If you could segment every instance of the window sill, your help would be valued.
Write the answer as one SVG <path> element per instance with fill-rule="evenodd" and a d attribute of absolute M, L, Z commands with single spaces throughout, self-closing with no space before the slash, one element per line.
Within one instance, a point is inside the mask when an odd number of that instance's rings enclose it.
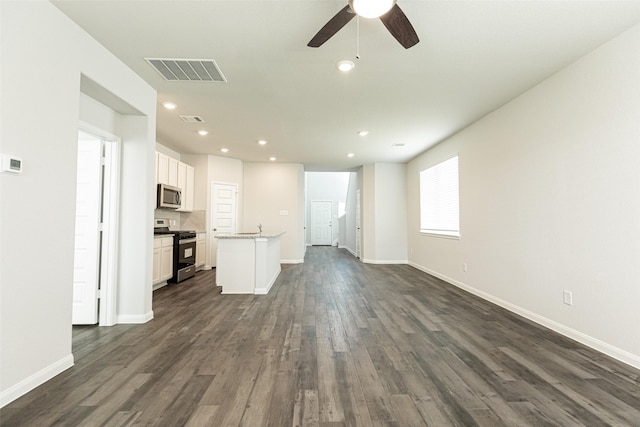
<path fill-rule="evenodd" d="M 442 238 L 449 239 L 458 240 L 460 239 L 460 235 L 451 233 L 451 234 L 429 231 L 422 230 L 421 229 L 420 234 L 425 236 Z"/>

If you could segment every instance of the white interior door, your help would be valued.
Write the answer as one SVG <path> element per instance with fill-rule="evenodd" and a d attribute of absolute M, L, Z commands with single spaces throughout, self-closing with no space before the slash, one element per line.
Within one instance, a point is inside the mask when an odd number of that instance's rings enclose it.
<path fill-rule="evenodd" d="M 210 258 L 212 267 L 216 267 L 217 249 L 217 240 L 215 236 L 219 234 L 235 233 L 237 225 L 237 184 L 218 183 L 212 182 L 211 211 L 211 225 Z"/>
<path fill-rule="evenodd" d="M 332 215 L 333 201 L 315 201 L 311 200 L 311 216 L 310 220 L 311 234 L 311 245 L 331 245 L 333 236 L 332 231 Z"/>
<path fill-rule="evenodd" d="M 102 168 L 101 163 L 102 141 L 96 137 L 80 132 L 78 147 L 75 241 L 73 291 L 72 324 L 98 324 L 98 304 L 100 236 L 101 182 Z"/>
<path fill-rule="evenodd" d="M 360 211 L 361 207 L 360 200 L 360 190 L 356 190 L 356 200 L 355 219 L 356 227 L 355 234 L 356 256 L 359 260 L 361 257 L 361 235 L 360 218 L 361 214 Z"/>

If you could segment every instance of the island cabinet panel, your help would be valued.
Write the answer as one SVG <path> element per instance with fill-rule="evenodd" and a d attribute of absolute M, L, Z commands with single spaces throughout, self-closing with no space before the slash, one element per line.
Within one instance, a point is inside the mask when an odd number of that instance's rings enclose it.
<path fill-rule="evenodd" d="M 222 287 L 222 294 L 254 294 L 255 288 L 255 239 L 219 239 L 217 250 L 216 284 Z"/>
<path fill-rule="evenodd" d="M 275 282 L 281 270 L 280 261 L 280 237 L 283 233 L 270 234 L 266 233 L 240 233 L 242 234 L 219 235 L 217 246 L 217 261 L 216 284 L 222 287 L 221 294 L 267 294 Z"/>
<path fill-rule="evenodd" d="M 274 283 L 281 270 L 280 261 L 280 237 L 271 239 L 255 239 L 256 251 L 256 267 L 255 294 L 267 294 L 271 287 Z"/>

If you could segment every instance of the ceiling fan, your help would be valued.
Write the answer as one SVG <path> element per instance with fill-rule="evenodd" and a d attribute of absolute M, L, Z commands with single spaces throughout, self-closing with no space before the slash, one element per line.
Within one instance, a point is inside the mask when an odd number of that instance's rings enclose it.
<path fill-rule="evenodd" d="M 342 9 L 322 27 L 318 33 L 314 36 L 308 44 L 309 47 L 319 47 L 334 35 L 352 19 L 357 15 L 367 18 L 376 18 L 378 16 L 387 29 L 400 44 L 406 49 L 410 48 L 420 41 L 412 25 L 404 13 L 397 4 L 395 0 L 349 0 L 347 5 Z"/>

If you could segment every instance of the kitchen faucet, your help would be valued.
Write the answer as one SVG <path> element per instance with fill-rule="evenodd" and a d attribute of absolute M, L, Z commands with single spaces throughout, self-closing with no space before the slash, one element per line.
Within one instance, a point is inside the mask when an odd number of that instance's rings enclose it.
<path fill-rule="evenodd" d="M 262 232 L 262 224 L 258 224 L 259 233 L 261 234 Z"/>

